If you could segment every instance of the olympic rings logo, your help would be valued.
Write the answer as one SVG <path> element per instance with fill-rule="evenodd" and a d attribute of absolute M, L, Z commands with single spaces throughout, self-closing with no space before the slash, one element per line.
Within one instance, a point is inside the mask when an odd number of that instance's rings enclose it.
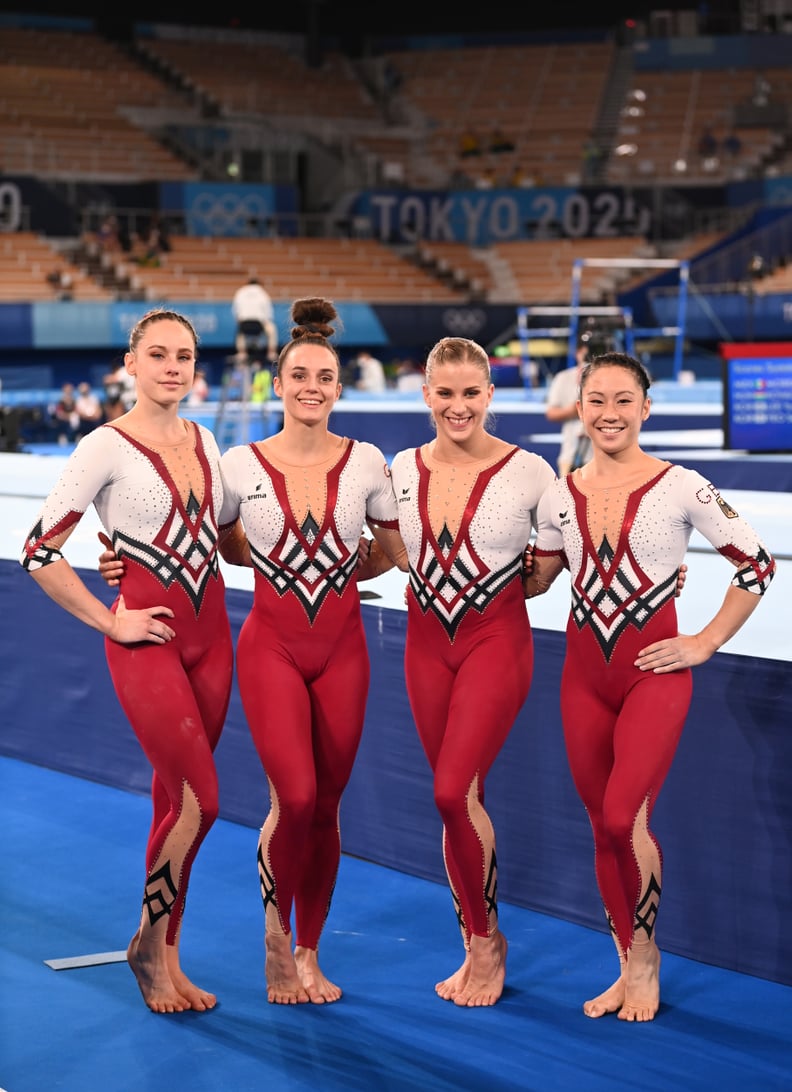
<path fill-rule="evenodd" d="M 241 194 L 230 191 L 224 191 L 219 194 L 203 191 L 188 205 L 188 216 L 192 219 L 195 230 L 199 233 L 217 236 L 232 236 L 245 232 L 252 220 L 260 220 L 272 215 L 272 205 L 259 193 L 250 192 Z"/>
<path fill-rule="evenodd" d="M 460 309 L 456 308 L 450 308 L 443 311 L 442 316 L 442 322 L 445 329 L 455 336 L 473 338 L 485 325 L 487 320 L 486 313 L 479 308 Z"/>

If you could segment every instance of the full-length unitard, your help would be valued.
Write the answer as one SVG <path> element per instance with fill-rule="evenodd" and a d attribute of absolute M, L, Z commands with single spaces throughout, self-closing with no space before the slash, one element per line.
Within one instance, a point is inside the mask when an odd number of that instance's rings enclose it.
<path fill-rule="evenodd" d="M 539 497 L 556 476 L 546 461 L 515 446 L 497 460 L 462 466 L 435 461 L 428 446 L 398 453 L 393 462 L 392 474 L 399 515 L 399 525 L 410 563 L 405 669 L 408 695 L 417 730 L 434 775 L 435 802 L 443 822 L 443 850 L 446 869 L 464 941 L 468 945 L 471 934 L 487 938 L 497 926 L 497 869 L 494 832 L 484 807 L 485 779 L 529 692 L 533 663 L 533 645 L 522 585 L 523 555 L 535 525 Z"/>
<path fill-rule="evenodd" d="M 259 839 L 258 868 L 267 928 L 290 934 L 291 911 L 294 906 L 297 945 L 316 950 L 330 904 L 340 859 L 339 807 L 362 735 L 370 671 L 356 578 L 359 540 L 367 518 L 385 527 L 396 528 L 396 511 L 385 457 L 374 445 L 347 441 L 342 454 L 308 468 L 278 463 L 255 444 L 230 449 L 221 460 L 226 495 L 220 524 L 224 527 L 240 515 L 249 544 L 255 582 L 252 608 L 242 627 L 237 645 L 237 668 L 240 693 L 249 727 L 270 786 L 270 810 Z"/>
<path fill-rule="evenodd" d="M 217 522 L 222 496 L 218 446 L 208 429 L 186 422 L 184 442 L 150 448 L 108 423 L 81 439 L 27 538 L 22 564 L 31 571 L 61 559 L 60 546 L 92 502 L 118 556 L 127 563 L 120 591 L 129 610 L 167 605 L 175 616 L 166 620 L 177 636 L 166 644 L 142 643 L 124 645 L 105 638 L 106 658 L 118 699 L 153 769 L 152 786 L 153 818 L 147 846 L 144 904 L 152 924 L 168 914 L 167 943 L 173 944 L 179 929 L 193 859 L 218 813 L 218 786 L 213 754 L 225 721 L 233 674 L 233 650 L 217 551 Z"/>
<path fill-rule="evenodd" d="M 596 878 L 611 930 L 621 953 L 626 955 L 634 939 L 652 938 L 661 892 L 661 878 L 646 862 L 662 865 L 661 849 L 649 827 L 653 808 L 673 758 L 691 700 L 692 674 L 689 668 L 659 675 L 633 666 L 641 648 L 678 634 L 675 597 L 678 572 L 694 527 L 719 553 L 742 568 L 733 575 L 732 584 L 761 596 L 774 575 L 775 563 L 754 531 L 699 473 L 679 466 L 668 466 L 636 489 L 581 489 L 574 473 L 554 483 L 540 503 L 535 557 L 550 553 L 563 558 L 571 572 L 571 609 L 567 626 L 567 648 L 561 683 L 561 710 L 570 769 L 594 831 Z M 608 538 L 606 527 L 617 527 Z"/>

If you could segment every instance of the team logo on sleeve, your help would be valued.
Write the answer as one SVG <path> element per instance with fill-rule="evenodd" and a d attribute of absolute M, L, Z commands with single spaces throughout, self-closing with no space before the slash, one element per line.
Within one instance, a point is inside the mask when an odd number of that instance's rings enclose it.
<path fill-rule="evenodd" d="M 711 483 L 707 483 L 706 489 L 697 490 L 696 497 L 703 504 L 709 504 L 713 497 L 725 517 L 729 519 L 734 519 L 739 518 L 738 514 L 722 497 L 716 488 Z"/>
<path fill-rule="evenodd" d="M 715 493 L 715 498 L 720 509 L 726 518 L 730 519 L 739 518 L 737 513 L 722 497 L 716 490 Z"/>

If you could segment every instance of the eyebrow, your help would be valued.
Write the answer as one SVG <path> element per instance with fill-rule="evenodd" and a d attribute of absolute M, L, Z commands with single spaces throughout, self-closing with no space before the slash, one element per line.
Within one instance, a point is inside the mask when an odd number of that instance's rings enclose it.
<path fill-rule="evenodd" d="M 636 391 L 629 389 L 615 391 L 614 393 L 617 397 L 625 394 L 636 395 Z M 585 394 L 588 395 L 596 394 L 602 396 L 606 393 L 595 389 L 586 389 Z"/>

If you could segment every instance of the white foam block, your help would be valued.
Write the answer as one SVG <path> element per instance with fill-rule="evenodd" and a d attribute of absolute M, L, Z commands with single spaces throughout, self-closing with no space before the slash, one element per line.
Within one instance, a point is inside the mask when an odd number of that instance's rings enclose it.
<path fill-rule="evenodd" d="M 45 965 L 56 971 L 121 962 L 125 962 L 127 958 L 127 951 L 114 951 L 57 959 L 44 960 Z"/>

